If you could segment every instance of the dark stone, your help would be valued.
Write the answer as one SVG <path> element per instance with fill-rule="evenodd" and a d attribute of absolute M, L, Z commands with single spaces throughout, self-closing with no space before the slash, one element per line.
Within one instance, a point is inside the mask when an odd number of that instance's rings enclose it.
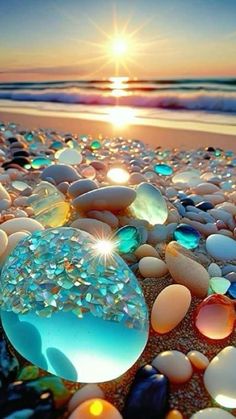
<path fill-rule="evenodd" d="M 210 146 L 208 147 L 206 147 L 206 151 L 211 152 L 215 152 L 215 148 Z"/>
<path fill-rule="evenodd" d="M 27 382 L 17 381 L 17 382 L 10 384 L 7 388 L 0 392 L 0 417 L 3 418 L 26 409 L 33 409 L 33 419 L 51 419 L 55 417 L 55 410 L 54 406 L 53 397 L 50 391 L 44 390 L 38 391 Z"/>
<path fill-rule="evenodd" d="M 19 141 L 18 140 L 18 139 L 14 137 L 11 137 L 7 138 L 7 141 L 11 144 Z"/>
<path fill-rule="evenodd" d="M 194 201 L 190 198 L 184 198 L 180 200 L 181 204 L 185 207 L 190 206 L 195 206 L 195 205 Z"/>
<path fill-rule="evenodd" d="M 203 211 L 207 211 L 214 208 L 214 206 L 211 202 L 205 201 L 203 201 L 199 203 L 196 205 L 196 209 L 197 208 Z"/>
<path fill-rule="evenodd" d="M 24 157 L 29 157 L 30 155 L 28 151 L 24 150 L 17 150 L 19 151 L 15 151 L 13 154 L 14 157 L 19 157 L 17 156 Z"/>
<path fill-rule="evenodd" d="M 28 164 L 30 164 L 30 160 L 28 158 L 19 156 L 20 157 L 16 157 L 11 160 L 12 161 L 7 163 L 10 164 L 16 164 L 22 167 L 23 167 Z M 2 165 L 3 167 L 5 166 L 3 165 Z"/>
<path fill-rule="evenodd" d="M 208 154 L 206 154 L 202 157 L 206 160 L 210 160 L 211 158 L 212 157 Z"/>
<path fill-rule="evenodd" d="M 169 383 L 167 378 L 163 375 L 158 373 L 156 369 L 150 365 L 146 365 L 137 372 L 135 379 L 132 385 L 124 406 L 123 415 L 123 419 L 160 419 L 165 418 L 169 408 L 168 402 L 169 390 Z"/>
<path fill-rule="evenodd" d="M 7 344 L 5 340 L 2 335 L 2 337 L 0 337 L 0 385 L 1 389 L 3 387 L 10 382 L 15 380 L 18 373 L 19 367 L 19 363 L 17 359 L 8 349 Z"/>

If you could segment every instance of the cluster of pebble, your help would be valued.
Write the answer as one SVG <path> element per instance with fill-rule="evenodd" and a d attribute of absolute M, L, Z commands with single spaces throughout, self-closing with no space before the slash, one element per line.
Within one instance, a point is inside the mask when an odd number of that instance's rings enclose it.
<path fill-rule="evenodd" d="M 7 125 L 2 123 L 0 127 L 0 265 L 2 269 L 16 245 L 36 231 L 67 226 L 87 232 L 94 236 L 114 243 L 115 250 L 139 279 L 150 311 L 150 335 L 144 358 L 146 364 L 139 361 L 132 373 L 133 381 L 125 400 L 118 402 L 105 385 L 87 384 L 71 395 L 71 384 L 62 382 L 59 377 L 42 376 L 37 367 L 32 365 L 23 366 L 8 347 L 3 336 L 0 341 L 0 381 L 1 385 L 0 410 L 3 418 L 42 418 L 67 417 L 74 419 L 98 417 L 108 419 L 156 418 L 179 419 L 186 417 L 194 419 L 233 418 L 236 410 L 236 344 L 235 332 L 236 262 L 236 158 L 233 152 L 210 148 L 193 151 L 150 149 L 138 140 L 99 138 L 93 139 L 85 135 L 79 136 L 40 129 L 33 131 L 23 130 L 11 122 Z M 177 349 L 180 345 L 176 340 L 176 349 L 168 347 L 168 337 L 175 331 L 181 331 L 185 337 L 189 333 L 181 326 L 188 315 L 195 338 L 206 344 L 206 352 L 197 350 L 198 346 L 189 348 L 185 353 Z M 172 389 L 184 393 L 186 384 L 197 377 L 201 376 L 202 392 L 209 394 L 208 401 L 203 403 L 200 393 L 197 405 L 185 406 L 171 398 Z M 149 351 L 155 335 L 159 339 L 161 350 Z M 150 282 L 157 294 L 149 296 L 149 291 L 145 292 Z"/>

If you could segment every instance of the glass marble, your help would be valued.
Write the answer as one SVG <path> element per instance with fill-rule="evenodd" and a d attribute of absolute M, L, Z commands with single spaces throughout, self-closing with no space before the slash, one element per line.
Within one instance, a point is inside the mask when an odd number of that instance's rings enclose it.
<path fill-rule="evenodd" d="M 69 218 L 70 212 L 70 205 L 65 199 L 64 195 L 53 185 L 45 181 L 41 181 L 34 190 L 32 196 L 28 200 L 29 204 L 30 204 L 34 211 L 34 218 L 38 221 L 44 226 L 53 227 L 59 227 L 65 224 Z"/>
<path fill-rule="evenodd" d="M 40 156 L 42 157 L 37 157 L 33 159 L 31 163 L 31 167 L 34 169 L 41 169 L 39 168 L 50 166 L 52 163 L 52 161 L 48 158 L 44 156 Z"/>
<path fill-rule="evenodd" d="M 173 234 L 174 240 L 176 240 L 179 244 L 188 249 L 195 249 L 199 244 L 200 239 L 201 235 L 200 234 L 196 229 L 186 224 L 180 224 L 175 230 Z"/>
<path fill-rule="evenodd" d="M 168 216 L 168 211 L 166 202 L 161 193 L 160 190 L 151 184 L 143 182 L 139 185 L 136 190 L 137 195 L 134 201 L 129 208 L 133 214 L 137 219 L 143 219 L 147 221 L 152 225 L 159 224 L 164 224 Z"/>
<path fill-rule="evenodd" d="M 201 334 L 208 338 L 217 340 L 218 339 L 223 339 L 227 337 L 232 333 L 234 326 L 235 318 L 235 314 L 234 305 L 230 299 L 223 295 L 218 294 L 214 294 L 209 296 L 200 303 L 197 308 L 195 315 L 195 325 Z"/>
<path fill-rule="evenodd" d="M 98 250 L 97 241 L 89 234 L 73 228 L 63 227 L 35 232 L 17 245 L 6 261 L 1 274 L 1 315 L 3 327 L 11 343 L 19 353 L 32 363 L 49 372 L 65 379 L 85 383 L 102 382 L 114 379 L 126 372 L 136 361 L 145 347 L 148 336 L 148 310 L 138 281 L 121 257 L 114 252 L 110 257 Z"/>
<path fill-rule="evenodd" d="M 155 172 L 160 175 L 166 176 L 170 176 L 173 172 L 173 170 L 171 166 L 164 164 L 156 164 L 154 167 Z"/>
<path fill-rule="evenodd" d="M 116 246 L 118 252 L 122 254 L 122 253 L 126 253 L 133 252 L 140 246 L 141 242 L 141 236 L 137 228 L 133 226 L 125 226 L 118 230 L 115 235 L 114 239 Z"/>
<path fill-rule="evenodd" d="M 92 150 L 97 150 L 101 148 L 101 146 L 102 146 L 100 141 L 99 140 L 95 140 L 91 142 L 90 147 Z"/>

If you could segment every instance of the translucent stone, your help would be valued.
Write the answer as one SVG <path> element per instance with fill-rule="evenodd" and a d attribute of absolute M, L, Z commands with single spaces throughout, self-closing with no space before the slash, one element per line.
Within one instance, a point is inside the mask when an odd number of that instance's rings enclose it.
<path fill-rule="evenodd" d="M 232 282 L 228 290 L 228 293 L 231 298 L 236 299 L 236 282 Z"/>
<path fill-rule="evenodd" d="M 142 183 L 137 187 L 136 191 L 137 195 L 136 198 L 130 207 L 129 207 L 133 214 L 137 219 L 142 219 L 147 220 L 151 224 L 164 224 L 168 216 L 168 211 L 166 202 L 163 197 L 159 189 L 151 184 L 147 183 Z"/>
<path fill-rule="evenodd" d="M 224 295 L 228 290 L 231 284 L 229 280 L 225 278 L 221 277 L 212 277 L 209 284 L 212 291 L 215 293 Z"/>
<path fill-rule="evenodd" d="M 96 175 L 96 171 L 94 167 L 92 166 L 88 166 L 81 169 L 81 175 L 86 178 L 91 180 L 95 179 Z"/>
<path fill-rule="evenodd" d="M 180 224 L 175 230 L 173 234 L 174 240 L 176 240 L 179 244 L 188 249 L 195 249 L 199 244 L 200 238 L 201 236 L 199 232 L 194 228 L 189 225 L 185 224 Z"/>
<path fill-rule="evenodd" d="M 65 379 L 81 382 L 101 382 L 114 379 L 128 370 L 136 361 L 145 347 L 148 336 L 148 310 L 140 287 L 136 278 L 120 256 L 115 253 L 109 256 L 92 236 L 74 228 L 63 227 L 61 228 L 38 231 L 20 242 L 13 251 L 4 265 L 1 276 L 1 316 L 4 329 L 10 341 L 17 351 L 33 364 Z"/>
<path fill-rule="evenodd" d="M 12 182 L 12 186 L 17 190 L 19 191 L 23 191 L 30 186 L 26 183 L 22 181 L 16 180 Z"/>
<path fill-rule="evenodd" d="M 116 245 L 117 251 L 120 253 L 126 253 L 133 252 L 140 246 L 141 242 L 141 236 L 137 228 L 133 226 L 125 226 L 117 231 L 114 238 Z"/>
<path fill-rule="evenodd" d="M 109 170 L 107 174 L 107 178 L 113 183 L 120 184 L 124 184 L 128 182 L 130 176 L 128 171 L 122 168 L 116 167 L 114 167 Z"/>
<path fill-rule="evenodd" d="M 172 181 L 175 185 L 177 183 L 181 183 L 188 184 L 191 188 L 191 186 L 195 186 L 201 183 L 202 181 L 202 179 L 200 177 L 200 171 L 196 170 L 188 170 L 190 171 L 181 172 L 172 177 Z"/>
<path fill-rule="evenodd" d="M 95 140 L 91 142 L 90 147 L 92 150 L 97 150 L 101 148 L 101 142 L 99 140 Z"/>
<path fill-rule="evenodd" d="M 64 164 L 78 165 L 79 164 L 82 162 L 82 156 L 80 152 L 73 148 L 66 148 L 61 150 L 60 150 L 56 153 L 56 157 L 58 158 L 59 163 Z"/>
<path fill-rule="evenodd" d="M 26 140 L 26 141 L 31 142 L 32 142 L 34 138 L 34 134 L 31 132 L 29 132 L 25 134 L 24 137 Z"/>
<path fill-rule="evenodd" d="M 164 176 L 168 176 L 172 174 L 173 172 L 173 170 L 171 166 L 164 164 L 156 164 L 154 167 L 155 172 L 159 174 Z"/>
<path fill-rule="evenodd" d="M 38 221 L 44 226 L 53 227 L 59 227 L 65 224 L 69 218 L 70 212 L 70 203 L 66 202 L 63 194 L 54 186 L 48 182 L 43 181 L 34 189 L 33 194 L 28 201 L 34 211 L 34 218 Z"/>
<path fill-rule="evenodd" d="M 40 168 L 49 166 L 53 163 L 52 162 L 49 158 L 43 156 L 41 157 L 37 157 L 33 159 L 31 163 L 31 167 L 34 169 L 40 169 Z"/>
<path fill-rule="evenodd" d="M 197 308 L 195 316 L 195 324 L 200 333 L 207 337 L 211 339 L 223 339 L 229 336 L 232 332 L 234 327 L 235 317 L 235 313 L 234 306 L 230 299 L 223 295 L 218 294 L 214 294 L 203 300 Z"/>

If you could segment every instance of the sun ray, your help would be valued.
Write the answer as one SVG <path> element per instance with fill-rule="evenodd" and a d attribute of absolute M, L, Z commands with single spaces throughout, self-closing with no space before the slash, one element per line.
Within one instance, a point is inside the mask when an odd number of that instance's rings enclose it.
<path fill-rule="evenodd" d="M 93 28 L 96 28 L 100 33 L 101 34 L 106 38 L 109 40 L 110 39 L 112 39 L 112 37 L 101 28 L 93 19 L 88 16 L 88 18 L 87 16 L 89 22 L 95 27 Z"/>

